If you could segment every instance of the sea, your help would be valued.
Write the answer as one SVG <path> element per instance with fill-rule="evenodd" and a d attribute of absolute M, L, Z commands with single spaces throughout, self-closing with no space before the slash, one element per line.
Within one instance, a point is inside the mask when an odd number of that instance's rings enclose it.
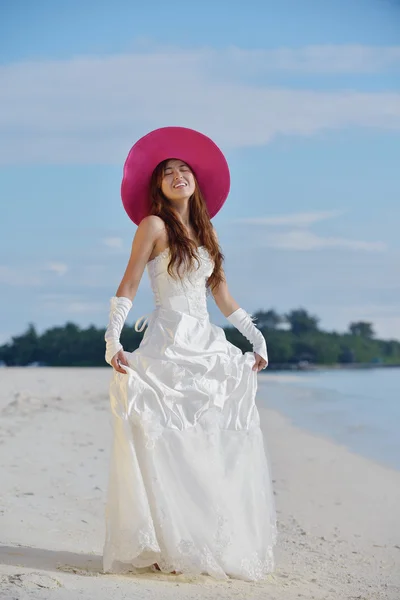
<path fill-rule="evenodd" d="M 294 372 L 278 372 L 283 381 L 277 381 L 275 373 L 260 372 L 258 400 L 264 406 L 277 410 L 289 418 L 293 424 L 333 440 L 364 456 L 400 471 L 400 368 L 340 369 Z"/>

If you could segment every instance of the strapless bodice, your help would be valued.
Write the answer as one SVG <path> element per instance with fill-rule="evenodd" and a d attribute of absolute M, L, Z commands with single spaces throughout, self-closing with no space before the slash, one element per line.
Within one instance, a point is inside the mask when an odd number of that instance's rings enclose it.
<path fill-rule="evenodd" d="M 154 259 L 146 263 L 156 308 L 164 308 L 185 313 L 198 318 L 208 317 L 207 302 L 207 292 L 206 283 L 214 268 L 214 264 L 207 250 L 203 245 L 197 248 L 200 265 L 196 261 L 193 269 L 185 273 L 181 278 L 174 278 L 169 274 L 167 269 L 170 258 L 170 251 L 168 247 Z M 140 328 L 139 324 L 146 315 L 137 320 L 135 326 L 136 331 L 142 331 L 146 324 L 146 319 Z"/>

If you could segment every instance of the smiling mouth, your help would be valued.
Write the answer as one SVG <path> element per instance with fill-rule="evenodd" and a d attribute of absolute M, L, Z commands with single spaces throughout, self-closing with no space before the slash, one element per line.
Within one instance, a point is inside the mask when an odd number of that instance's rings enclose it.
<path fill-rule="evenodd" d="M 183 187 L 186 187 L 186 183 L 182 182 L 179 183 L 173 186 L 174 190 L 175 189 Z"/>

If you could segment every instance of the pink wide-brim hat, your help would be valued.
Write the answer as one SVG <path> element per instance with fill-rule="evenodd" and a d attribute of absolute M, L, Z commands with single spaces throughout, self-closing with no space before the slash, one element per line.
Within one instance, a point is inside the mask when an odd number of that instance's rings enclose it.
<path fill-rule="evenodd" d="M 192 129 L 181 127 L 163 127 L 153 131 L 138 140 L 131 149 L 124 164 L 121 194 L 123 205 L 130 219 L 137 225 L 149 214 L 151 204 L 150 191 L 150 182 L 152 173 L 158 164 L 167 159 L 178 159 L 188 164 L 193 171 L 205 200 L 210 217 L 214 217 L 222 207 L 228 195 L 230 187 L 230 176 L 228 164 L 222 152 L 212 140 L 203 134 Z"/>

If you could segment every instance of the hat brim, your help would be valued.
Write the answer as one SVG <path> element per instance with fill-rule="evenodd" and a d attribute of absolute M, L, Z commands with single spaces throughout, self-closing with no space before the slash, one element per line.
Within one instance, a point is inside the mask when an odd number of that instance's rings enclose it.
<path fill-rule="evenodd" d="M 150 182 L 152 173 L 158 164 L 165 160 L 174 158 L 181 160 L 189 165 L 194 173 L 207 206 L 210 218 L 214 217 L 223 205 L 228 195 L 230 187 L 230 176 L 228 164 L 222 152 L 212 140 L 203 134 L 192 129 L 181 127 L 164 127 L 153 131 L 138 140 L 131 149 L 124 164 L 121 194 L 123 205 L 128 215 L 133 222 L 138 225 L 144 217 L 148 215 L 151 206 L 150 191 Z"/>

